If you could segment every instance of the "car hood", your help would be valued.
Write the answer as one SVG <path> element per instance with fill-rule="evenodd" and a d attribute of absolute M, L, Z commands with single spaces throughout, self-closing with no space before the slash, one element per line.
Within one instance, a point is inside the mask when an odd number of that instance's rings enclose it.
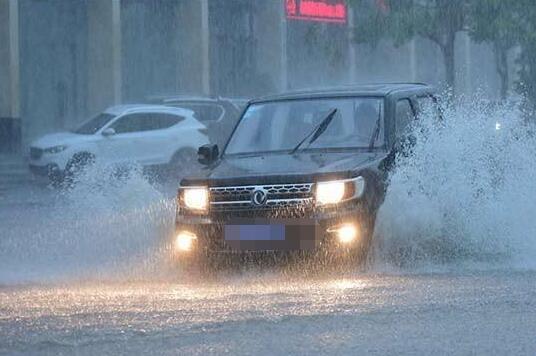
<path fill-rule="evenodd" d="M 82 135 L 69 132 L 61 132 L 59 133 L 47 134 L 32 142 L 31 145 L 33 147 L 43 148 L 47 148 L 59 145 L 66 145 L 90 140 L 93 135 Z"/>
<path fill-rule="evenodd" d="M 292 181 L 311 181 L 312 176 L 329 176 L 344 177 L 351 176 L 354 171 L 367 167 L 376 168 L 388 154 L 384 152 L 347 152 L 302 152 L 292 155 L 287 153 L 262 155 L 225 157 L 214 167 L 206 168 L 204 176 L 199 179 L 185 179 L 185 185 L 190 181 L 205 181 L 210 180 L 213 184 L 227 183 L 231 180 L 246 184 L 250 182 L 270 182 L 287 181 L 292 175 Z"/>

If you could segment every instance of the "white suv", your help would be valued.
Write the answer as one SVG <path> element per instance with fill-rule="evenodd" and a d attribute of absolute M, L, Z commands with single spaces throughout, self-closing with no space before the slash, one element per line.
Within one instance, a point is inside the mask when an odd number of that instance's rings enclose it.
<path fill-rule="evenodd" d="M 123 105 L 110 108 L 87 121 L 71 132 L 48 134 L 33 142 L 30 147 L 30 168 L 33 174 L 47 176 L 53 180 L 61 180 L 66 174 L 96 159 L 108 163 L 127 163 L 134 162 L 144 166 L 172 165 L 178 167 L 183 164 L 195 161 L 196 151 L 199 146 L 209 143 L 205 126 L 194 118 L 194 114 L 191 110 L 157 105 Z"/>

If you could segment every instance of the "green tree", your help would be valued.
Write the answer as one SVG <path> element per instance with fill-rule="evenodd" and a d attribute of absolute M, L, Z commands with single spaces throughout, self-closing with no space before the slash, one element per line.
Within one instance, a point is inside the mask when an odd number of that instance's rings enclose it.
<path fill-rule="evenodd" d="M 509 80 L 508 53 L 511 49 L 519 44 L 524 35 L 523 25 L 520 19 L 524 10 L 522 6 L 522 1 L 516 0 L 472 0 L 470 6 L 470 14 L 471 18 L 469 28 L 469 33 L 472 39 L 478 43 L 485 42 L 492 44 L 495 58 L 497 72 L 500 78 L 500 83 L 501 98 L 505 99 L 508 93 Z"/>
<path fill-rule="evenodd" d="M 531 111 L 531 115 L 535 118 L 536 106 L 536 23 L 534 20 L 536 17 L 536 3 L 532 0 L 518 0 L 516 12 L 520 27 L 519 42 L 521 53 L 518 61 L 519 69 L 518 73 L 519 79 L 517 90 L 525 96 L 527 107 Z"/>
<path fill-rule="evenodd" d="M 455 87 L 455 44 L 456 34 L 467 29 L 469 0 L 354 0 L 349 2 L 356 14 L 355 27 L 356 32 L 355 37 L 357 42 L 362 43 L 377 44 L 380 39 L 385 38 L 392 40 L 397 47 L 418 36 L 432 40 L 440 49 L 443 57 L 446 73 L 446 82 L 449 87 Z"/>

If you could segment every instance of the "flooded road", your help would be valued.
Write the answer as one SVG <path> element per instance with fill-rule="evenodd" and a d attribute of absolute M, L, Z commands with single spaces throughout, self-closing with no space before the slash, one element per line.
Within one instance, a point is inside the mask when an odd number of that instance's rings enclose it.
<path fill-rule="evenodd" d="M 55 190 L 22 187 L 20 192 L 5 196 L 0 208 L 0 354 L 154 354 L 299 354 L 318 353 L 341 354 L 501 354 L 532 355 L 536 349 L 536 273 L 529 263 L 517 264 L 520 259 L 512 258 L 498 262 L 493 258 L 482 263 L 452 254 L 453 261 L 445 264 L 431 255 L 416 266 L 404 267 L 380 263 L 372 265 L 364 271 L 352 270 L 319 276 L 301 273 L 287 273 L 257 267 L 225 272 L 209 277 L 173 270 L 162 256 L 163 241 L 173 234 L 173 199 L 136 179 L 89 191 L 82 185 L 64 195 Z M 399 240 L 398 247 L 408 246 Z M 380 253 L 378 259 L 390 257 Z"/>
<path fill-rule="evenodd" d="M 80 283 L 65 285 L 48 285 L 6 286 L 0 289 L 0 352 L 7 354 L 27 353 L 32 354 L 122 354 L 141 353 L 168 354 L 284 354 L 324 353 L 379 354 L 534 354 L 536 343 L 534 329 L 536 322 L 536 272 L 491 272 L 427 274 L 418 275 L 356 274 L 306 279 L 285 277 L 268 273 L 227 276 L 212 280 L 117 283 Z"/>

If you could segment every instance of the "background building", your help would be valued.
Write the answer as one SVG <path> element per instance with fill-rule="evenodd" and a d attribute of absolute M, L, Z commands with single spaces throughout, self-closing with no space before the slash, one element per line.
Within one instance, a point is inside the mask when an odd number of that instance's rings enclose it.
<path fill-rule="evenodd" d="M 309 6 L 344 6 L 346 13 L 340 18 L 305 16 L 291 12 L 296 0 L 0 0 L 0 152 L 25 152 L 29 142 L 42 134 L 72 127 L 89 116 L 113 104 L 144 101 L 151 95 L 180 93 L 247 97 L 301 87 L 379 81 L 423 81 L 441 85 L 445 73 L 437 47 L 423 39 L 418 39 L 398 49 L 386 42 L 374 48 L 354 44 L 352 40 L 352 23 L 354 16 L 347 8 L 344 0 L 306 0 Z M 497 79 L 493 56 L 487 46 L 474 44 L 461 34 L 457 48 L 459 90 L 469 92 L 480 86 L 493 98 L 497 95 Z"/>

